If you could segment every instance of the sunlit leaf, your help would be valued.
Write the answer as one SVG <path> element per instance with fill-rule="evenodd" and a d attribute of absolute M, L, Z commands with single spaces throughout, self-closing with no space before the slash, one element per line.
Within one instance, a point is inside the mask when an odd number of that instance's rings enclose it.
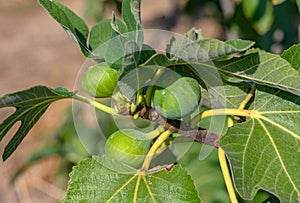
<path fill-rule="evenodd" d="M 163 169 L 157 172 L 150 174 L 123 174 L 109 169 L 102 165 L 98 160 L 102 158 L 96 157 L 81 161 L 78 166 L 74 167 L 70 175 L 67 194 L 65 198 L 62 202 L 139 202 L 144 203 L 151 202 L 163 203 L 172 201 L 173 202 L 193 202 L 198 203 L 200 200 L 192 180 L 185 170 L 179 165 L 174 166 L 170 171 Z"/>
<path fill-rule="evenodd" d="M 229 160 L 234 177 L 234 181 L 237 189 L 242 198 L 248 199 L 252 199 L 258 190 L 262 189 L 274 194 L 283 202 L 299 202 L 300 194 L 300 137 L 300 97 L 292 94 L 275 89 L 263 87 L 259 86 L 255 96 L 255 100 L 252 106 L 252 118 L 245 122 L 234 126 L 228 130 L 227 135 L 222 138 L 219 145 L 225 150 Z"/>

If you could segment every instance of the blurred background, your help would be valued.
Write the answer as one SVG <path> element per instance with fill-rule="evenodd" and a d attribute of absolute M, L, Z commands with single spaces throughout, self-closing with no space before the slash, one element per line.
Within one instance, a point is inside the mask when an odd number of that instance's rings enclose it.
<path fill-rule="evenodd" d="M 73 89 L 77 74 L 85 60 L 77 46 L 62 29 L 35 0 L 0 0 L 0 57 L 1 61 L 0 70 L 0 96 L 12 92 L 28 88 L 38 84 L 42 84 L 52 87 L 63 86 L 69 89 Z M 163 29 L 183 34 L 193 27 L 201 29 L 204 37 L 211 37 L 224 40 L 236 38 L 250 39 L 257 42 L 255 46 L 274 53 L 278 53 L 294 44 L 299 42 L 299 12 L 296 0 L 277 1 L 265 0 L 153 0 L 143 0 L 142 5 L 142 23 L 144 28 Z M 23 202 L 27 203 L 44 202 L 57 202 L 64 197 L 68 179 L 68 175 L 72 166 L 82 159 L 89 156 L 78 139 L 74 128 L 70 106 L 71 101 L 61 101 L 52 105 L 32 130 L 14 154 L 5 163 L 0 161 L 0 202 Z M 181 161 L 188 169 L 195 181 L 203 202 L 229 202 L 215 151 L 205 160 L 200 161 L 198 157 L 202 146 L 196 143 Z M 121 0 L 79 0 L 75 1 L 61 0 L 60 2 L 66 5 L 77 14 L 85 19 L 90 27 L 105 17 L 110 17 L 112 9 L 117 15 L 120 11 Z M 261 202 L 270 197 L 270 202 L 277 202 L 277 199 L 261 191 L 253 202 Z M 11 113 L 13 109 L 0 109 L 0 123 Z M 1 153 L 11 137 L 7 135 L 0 144 Z M 16 126 L 9 134 L 13 134 Z"/>

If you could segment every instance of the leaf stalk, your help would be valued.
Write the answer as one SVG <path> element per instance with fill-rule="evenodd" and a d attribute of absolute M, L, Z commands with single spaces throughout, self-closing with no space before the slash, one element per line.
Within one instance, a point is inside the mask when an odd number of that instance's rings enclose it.
<path fill-rule="evenodd" d="M 161 76 L 164 72 L 164 69 L 162 68 L 158 68 L 158 69 L 155 74 L 152 78 L 150 83 L 147 89 L 145 99 L 145 103 L 147 107 L 150 107 L 151 105 L 151 100 L 153 91 L 155 86 L 154 86 L 157 82 Z"/>
<path fill-rule="evenodd" d="M 154 155 L 157 150 L 161 145 L 172 133 L 170 130 L 168 130 L 162 133 L 161 134 L 157 139 L 152 146 L 149 151 L 141 168 L 142 171 L 149 169 L 151 161 L 152 161 Z"/>
<path fill-rule="evenodd" d="M 234 188 L 233 186 L 231 177 L 229 171 L 227 162 L 226 157 L 224 150 L 220 147 L 219 147 L 218 151 L 218 155 L 221 168 L 222 172 L 225 182 L 229 196 L 231 203 L 238 203 L 238 201 L 236 197 Z"/>
<path fill-rule="evenodd" d="M 247 104 L 254 95 L 255 94 L 256 86 L 257 85 L 254 85 L 251 90 L 247 95 L 243 101 L 241 103 L 239 107 L 240 110 L 244 109 Z"/>
<path fill-rule="evenodd" d="M 232 115 L 246 117 L 255 118 L 256 116 L 255 111 L 253 110 L 236 109 L 232 109 L 228 108 L 229 109 L 224 108 L 226 109 L 215 109 L 207 110 L 195 116 L 191 121 L 191 127 L 196 127 L 199 121 L 204 118 L 213 116 L 222 115 Z"/>
<path fill-rule="evenodd" d="M 112 108 L 105 105 L 96 101 L 90 99 L 83 96 L 78 95 L 74 95 L 73 98 L 74 99 L 78 100 L 91 105 L 99 109 L 100 110 L 109 114 L 115 114 L 114 110 Z"/>

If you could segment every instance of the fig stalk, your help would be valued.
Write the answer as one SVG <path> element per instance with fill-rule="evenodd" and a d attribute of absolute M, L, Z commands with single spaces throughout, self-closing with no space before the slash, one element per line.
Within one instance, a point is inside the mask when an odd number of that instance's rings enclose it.
<path fill-rule="evenodd" d="M 170 130 L 166 130 L 168 131 L 163 132 L 157 139 L 151 147 L 146 157 L 142 166 L 141 171 L 148 170 L 153 157 L 154 157 L 155 153 L 157 150 L 166 140 L 172 133 Z"/>

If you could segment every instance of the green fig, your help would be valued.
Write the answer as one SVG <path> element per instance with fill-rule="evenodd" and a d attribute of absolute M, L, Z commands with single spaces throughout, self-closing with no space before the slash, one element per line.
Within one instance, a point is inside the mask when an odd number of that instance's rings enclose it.
<path fill-rule="evenodd" d="M 100 63 L 93 66 L 89 67 L 83 75 L 82 84 L 83 89 L 90 95 L 94 97 L 105 98 L 103 97 L 108 97 L 112 96 L 113 93 L 118 82 L 118 77 L 119 75 L 117 71 L 109 66 L 107 63 Z"/>
<path fill-rule="evenodd" d="M 181 77 L 171 84 L 165 88 L 157 87 L 154 92 L 153 101 L 155 109 L 163 116 L 170 119 L 179 119 L 184 117 L 188 115 L 194 111 L 198 105 L 200 101 L 201 97 L 201 90 L 199 84 L 195 79 L 188 77 Z"/>
<path fill-rule="evenodd" d="M 140 168 L 150 148 L 151 140 L 148 139 L 145 133 L 132 129 L 124 129 L 114 132 L 108 139 L 105 148 L 106 156 L 124 163 L 135 168 Z"/>

